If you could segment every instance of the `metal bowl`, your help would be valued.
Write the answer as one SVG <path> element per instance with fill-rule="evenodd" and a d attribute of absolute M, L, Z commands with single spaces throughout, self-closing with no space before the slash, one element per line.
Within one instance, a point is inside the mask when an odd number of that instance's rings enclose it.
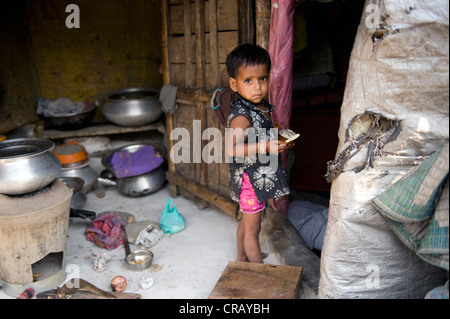
<path fill-rule="evenodd" d="M 130 197 L 139 197 L 148 195 L 155 192 L 161 188 L 164 184 L 166 180 L 165 174 L 166 170 L 164 165 L 162 165 L 147 173 L 135 176 L 123 178 L 117 178 L 116 182 L 118 190 L 121 194 Z"/>
<path fill-rule="evenodd" d="M 134 176 L 116 179 L 117 190 L 123 195 L 130 197 L 139 197 L 148 195 L 160 189 L 166 181 L 165 171 L 166 173 L 166 161 L 163 164 L 151 171 L 146 173 Z M 160 153 L 163 158 L 165 158 L 167 153 L 164 147 L 158 144 L 150 143 L 147 144 L 143 143 L 138 143 L 118 148 L 106 154 L 102 159 L 102 163 L 106 168 L 112 172 L 115 172 L 111 164 L 111 160 L 114 153 L 119 151 L 122 152 L 126 151 L 133 152 L 145 146 L 152 145 L 156 151 Z"/>
<path fill-rule="evenodd" d="M 152 264 L 153 258 L 153 254 L 151 251 L 143 250 L 137 250 L 127 256 L 125 261 L 128 269 L 136 271 L 144 270 L 151 266 Z"/>
<path fill-rule="evenodd" d="M 112 92 L 108 94 L 102 107 L 101 110 L 104 116 L 110 121 L 121 126 L 140 126 L 152 123 L 158 119 L 162 114 L 161 104 L 159 101 L 159 91 L 153 88 L 142 88 L 137 87 L 133 88 L 128 88 Z"/>
<path fill-rule="evenodd" d="M 81 129 L 91 125 L 92 121 L 95 116 L 96 112 L 96 108 L 94 106 L 93 108 L 79 113 L 58 117 L 44 117 L 46 125 L 53 129 L 66 131 L 75 130 Z"/>
<path fill-rule="evenodd" d="M 23 194 L 35 191 L 49 184 L 57 177 L 61 170 L 62 165 L 58 158 L 51 152 L 55 145 L 53 141 L 47 139 L 29 138 L 22 138 L 18 139 L 13 139 L 0 142 L 0 193 L 10 195 L 16 195 Z"/>
<path fill-rule="evenodd" d="M 94 169 L 89 166 L 90 161 L 82 164 L 78 166 L 66 167 L 63 165 L 59 175 L 59 177 L 77 177 L 82 179 L 84 182 L 82 192 L 87 193 L 93 190 L 95 186 L 95 182 L 97 181 L 98 175 Z"/>

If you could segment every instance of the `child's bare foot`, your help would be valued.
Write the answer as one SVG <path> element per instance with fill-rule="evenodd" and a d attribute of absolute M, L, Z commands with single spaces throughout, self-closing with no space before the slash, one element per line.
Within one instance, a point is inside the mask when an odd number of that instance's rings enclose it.
<path fill-rule="evenodd" d="M 237 257 L 236 262 L 249 262 L 248 258 L 238 258 Z M 264 259 L 268 257 L 268 254 L 263 252 L 261 252 L 261 258 Z"/>

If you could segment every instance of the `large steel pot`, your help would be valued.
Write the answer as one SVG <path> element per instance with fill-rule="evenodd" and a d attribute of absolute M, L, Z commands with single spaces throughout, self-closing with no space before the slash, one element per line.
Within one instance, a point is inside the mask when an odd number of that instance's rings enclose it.
<path fill-rule="evenodd" d="M 166 180 L 165 174 L 166 172 L 166 161 L 163 164 L 151 171 L 146 173 L 134 176 L 122 178 L 116 178 L 116 183 L 118 191 L 123 195 L 130 197 L 136 197 L 145 196 L 155 192 L 161 188 L 165 184 Z M 152 145 L 156 151 L 160 153 L 163 158 L 165 157 L 167 152 L 164 147 L 158 144 L 148 143 L 149 144 L 141 143 L 136 143 L 116 149 L 105 155 L 102 159 L 102 164 L 110 171 L 114 173 L 114 170 L 111 164 L 111 160 L 114 153 L 118 151 L 123 152 L 123 151 L 134 152 L 140 148 L 148 145 Z"/>
<path fill-rule="evenodd" d="M 52 153 L 55 143 L 49 139 L 31 138 L 22 138 L 18 139 L 13 139 L 0 142 L 0 193 L 10 195 L 16 195 L 23 194 L 35 191 L 49 184 L 59 175 L 62 165 L 58 158 Z"/>
<path fill-rule="evenodd" d="M 107 95 L 103 105 L 100 107 L 103 114 L 109 121 L 122 126 L 140 126 L 152 123 L 158 119 L 162 114 L 161 104 L 159 101 L 159 91 L 153 88 L 142 88 L 137 87 L 133 88 L 127 88 L 112 92 Z"/>

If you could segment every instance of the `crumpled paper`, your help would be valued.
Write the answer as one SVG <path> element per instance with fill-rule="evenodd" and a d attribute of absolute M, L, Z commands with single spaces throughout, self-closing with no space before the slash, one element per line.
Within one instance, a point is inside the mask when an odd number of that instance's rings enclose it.
<path fill-rule="evenodd" d="M 143 278 L 139 281 L 140 288 L 141 287 L 143 289 L 148 289 L 152 286 L 154 282 L 153 278 L 147 277 Z"/>
<path fill-rule="evenodd" d="M 106 268 L 106 263 L 112 258 L 106 253 L 102 253 L 104 254 L 94 254 L 93 259 L 94 267 L 95 271 L 100 272 L 104 271 Z"/>
<path fill-rule="evenodd" d="M 148 248 L 153 246 L 161 239 L 164 234 L 161 230 L 157 229 L 153 224 L 150 224 L 143 229 L 142 229 L 137 237 L 136 242 L 134 243 L 142 245 Z"/>

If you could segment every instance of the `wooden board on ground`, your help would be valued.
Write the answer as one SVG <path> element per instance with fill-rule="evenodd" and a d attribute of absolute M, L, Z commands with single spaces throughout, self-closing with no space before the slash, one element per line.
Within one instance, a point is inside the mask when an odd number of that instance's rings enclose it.
<path fill-rule="evenodd" d="M 302 269 L 301 267 L 291 266 L 230 261 L 209 296 L 209 299 L 292 299 L 297 298 L 300 284 Z"/>

